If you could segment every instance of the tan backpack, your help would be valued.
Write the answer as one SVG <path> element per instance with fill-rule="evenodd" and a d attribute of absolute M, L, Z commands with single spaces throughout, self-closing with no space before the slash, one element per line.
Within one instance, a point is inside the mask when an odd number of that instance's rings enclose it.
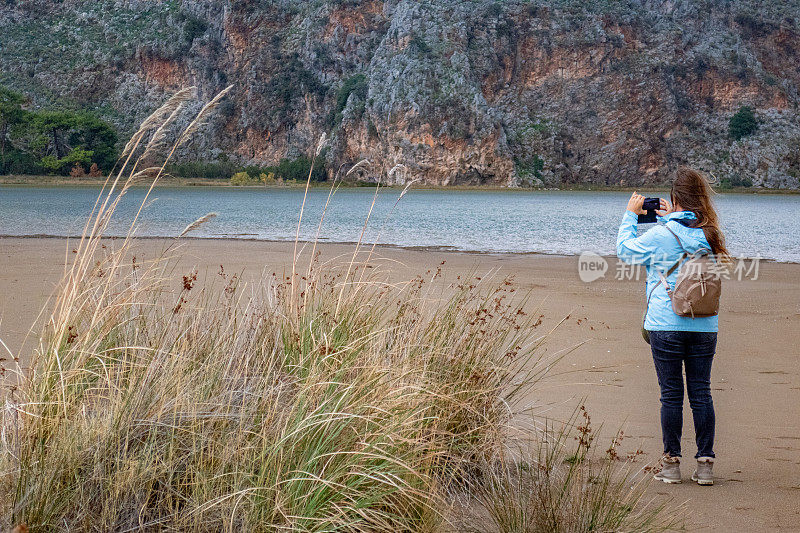
<path fill-rule="evenodd" d="M 652 289 L 647 300 L 647 306 L 658 284 L 663 284 L 671 301 L 673 310 L 677 315 L 692 318 L 714 316 L 718 314 L 722 283 L 718 262 L 713 259 L 711 250 L 706 248 L 700 249 L 691 254 L 687 252 L 680 239 L 669 227 L 663 226 L 673 235 L 684 252 L 677 262 L 665 273 L 659 272 L 660 280 Z M 673 273 L 680 266 L 675 286 L 671 289 L 666 278 Z M 649 332 L 642 327 L 642 335 L 649 344 Z"/>

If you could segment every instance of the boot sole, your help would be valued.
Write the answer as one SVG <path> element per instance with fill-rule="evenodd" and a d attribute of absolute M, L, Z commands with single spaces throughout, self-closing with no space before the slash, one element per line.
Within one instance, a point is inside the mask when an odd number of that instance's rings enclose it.
<path fill-rule="evenodd" d="M 654 476 L 654 479 L 669 484 L 678 484 L 682 483 L 682 480 L 673 480 Z"/>
<path fill-rule="evenodd" d="M 694 476 L 691 477 L 692 481 L 695 481 L 698 485 L 705 486 L 710 486 L 714 484 L 714 480 L 701 480 L 697 478 Z"/>

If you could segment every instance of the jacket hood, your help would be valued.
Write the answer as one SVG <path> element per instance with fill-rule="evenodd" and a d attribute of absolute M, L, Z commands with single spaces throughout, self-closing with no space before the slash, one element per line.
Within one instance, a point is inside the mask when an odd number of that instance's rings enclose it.
<path fill-rule="evenodd" d="M 700 249 L 711 249 L 707 241 L 702 228 L 692 228 L 684 225 L 678 220 L 689 220 L 696 219 L 696 215 L 690 211 L 680 211 L 671 213 L 664 217 L 659 217 L 659 220 L 667 225 L 671 230 L 677 234 L 680 239 L 683 246 L 688 253 L 693 253 Z"/>

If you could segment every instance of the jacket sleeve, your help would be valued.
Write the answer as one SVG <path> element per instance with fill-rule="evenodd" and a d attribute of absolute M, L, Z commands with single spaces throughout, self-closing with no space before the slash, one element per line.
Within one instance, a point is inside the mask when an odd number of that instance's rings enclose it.
<path fill-rule="evenodd" d="M 624 262 L 630 264 L 646 264 L 650 262 L 655 252 L 659 251 L 658 241 L 661 239 L 656 228 L 652 228 L 639 237 L 636 236 L 638 220 L 637 215 L 630 211 L 626 211 L 623 217 L 619 228 L 616 247 L 618 258 Z"/>

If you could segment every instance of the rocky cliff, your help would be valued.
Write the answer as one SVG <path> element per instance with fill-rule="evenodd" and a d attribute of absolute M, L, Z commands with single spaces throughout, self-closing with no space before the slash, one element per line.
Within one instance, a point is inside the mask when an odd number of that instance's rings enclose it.
<path fill-rule="evenodd" d="M 677 164 L 688 163 L 733 180 L 750 180 L 757 186 L 798 188 L 800 173 L 800 29 L 800 6 L 796 1 L 714 0 L 617 1 L 369 0 L 172 0 L 5 0 L 0 12 L 0 69 L 3 83 L 32 95 L 35 106 L 62 104 L 93 108 L 127 132 L 170 93 L 192 84 L 206 97 L 232 83 L 231 96 L 186 157 L 233 157 L 244 163 L 269 163 L 311 152 L 323 131 L 331 137 L 325 155 L 331 175 L 366 157 L 373 163 L 362 178 L 373 179 L 401 162 L 407 170 L 391 175 L 396 182 L 417 178 L 431 184 L 553 185 L 564 184 L 636 185 L 663 182 Z M 735 141 L 728 136 L 728 120 L 741 105 L 751 105 L 761 125 L 756 133 Z"/>

